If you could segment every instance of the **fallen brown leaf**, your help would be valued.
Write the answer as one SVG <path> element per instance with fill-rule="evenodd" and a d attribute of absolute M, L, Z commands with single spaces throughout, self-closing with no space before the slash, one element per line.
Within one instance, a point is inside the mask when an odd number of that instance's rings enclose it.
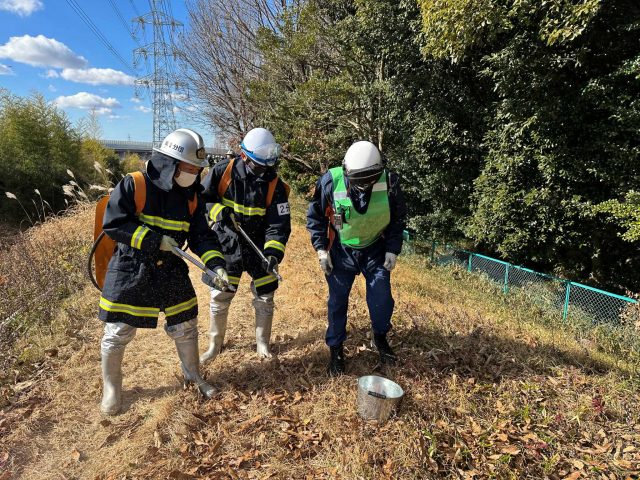
<path fill-rule="evenodd" d="M 512 455 L 518 455 L 521 451 L 518 447 L 511 445 L 504 447 L 501 450 L 502 453 Z"/>
<path fill-rule="evenodd" d="M 193 477 L 195 476 L 176 470 L 174 470 L 169 473 L 168 478 L 176 480 L 190 480 L 196 477 Z"/>
<path fill-rule="evenodd" d="M 79 462 L 81 458 L 81 452 L 76 449 L 74 449 L 71 453 L 71 458 L 77 462 Z"/>
<path fill-rule="evenodd" d="M 579 471 L 576 471 L 564 477 L 563 476 L 564 480 L 575 480 L 581 477 L 582 475 L 583 474 Z"/>

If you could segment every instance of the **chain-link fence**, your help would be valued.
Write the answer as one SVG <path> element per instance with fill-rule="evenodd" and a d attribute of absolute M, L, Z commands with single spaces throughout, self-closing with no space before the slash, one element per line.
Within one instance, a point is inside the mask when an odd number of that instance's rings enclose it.
<path fill-rule="evenodd" d="M 549 311 L 556 311 L 564 321 L 573 321 L 595 325 L 602 324 L 620 324 L 626 313 L 637 301 L 631 298 L 615 294 L 589 286 L 555 277 L 503 261 L 455 247 L 451 245 L 434 241 L 431 246 L 431 262 L 439 265 L 456 264 L 470 272 L 476 272 L 501 285 L 503 293 L 518 292 L 526 296 L 534 303 Z"/>

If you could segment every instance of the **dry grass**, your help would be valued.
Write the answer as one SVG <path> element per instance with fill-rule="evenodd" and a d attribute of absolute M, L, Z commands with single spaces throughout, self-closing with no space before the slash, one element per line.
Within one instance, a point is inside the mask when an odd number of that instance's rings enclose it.
<path fill-rule="evenodd" d="M 84 316 L 85 303 L 66 301 L 79 289 L 84 289 L 87 283 L 85 264 L 89 247 L 88 242 L 92 234 L 93 208 L 86 205 L 78 205 L 64 215 L 50 218 L 47 222 L 14 237 L 10 246 L 0 251 L 0 351 L 4 353 L 0 357 L 0 408 L 8 403 L 6 384 L 32 380 L 34 372 L 41 374 L 40 364 L 43 357 L 56 355 L 58 343 L 68 343 L 65 337 L 74 332 Z"/>
<path fill-rule="evenodd" d="M 477 279 L 421 264 L 418 258 L 407 256 L 394 273 L 395 327 L 391 339 L 403 362 L 396 370 L 383 372 L 401 384 L 407 394 L 398 416 L 382 426 L 360 420 L 356 413 L 356 378 L 373 371 L 377 357 L 368 347 L 369 324 L 362 280 L 357 280 L 352 295 L 348 345 L 348 375 L 336 380 L 327 378 L 325 368 L 328 354 L 323 338 L 326 325 L 326 287 L 303 227 L 296 225 L 282 270 L 285 280 L 277 294 L 273 338 L 277 360 L 261 362 L 256 359 L 251 299 L 246 278 L 232 306 L 226 349 L 204 373 L 221 391 L 210 403 L 199 400 L 193 391 L 182 391 L 177 380 L 178 364 L 172 343 L 161 329 L 140 332 L 125 354 L 125 413 L 107 421 L 97 413 L 101 387 L 99 364 L 100 323 L 93 319 L 97 296 L 88 287 L 67 301 L 87 306 L 87 323 L 74 343 L 75 353 L 47 360 L 54 375 L 24 390 L 0 416 L 0 464 L 18 478 L 460 478 L 635 478 L 639 469 L 640 429 L 637 384 L 628 377 L 623 360 L 589 352 L 569 335 L 540 325 L 533 310 L 516 309 L 506 301 L 492 299 L 477 290 L 485 287 Z M 208 293 L 193 274 L 200 301 L 202 344 L 208 323 Z"/>

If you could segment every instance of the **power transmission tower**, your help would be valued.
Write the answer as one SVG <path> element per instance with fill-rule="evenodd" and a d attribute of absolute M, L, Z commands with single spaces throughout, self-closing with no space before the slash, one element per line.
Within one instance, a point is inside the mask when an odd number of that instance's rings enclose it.
<path fill-rule="evenodd" d="M 151 25 L 153 29 L 153 41 L 134 50 L 134 65 L 138 67 L 141 57 L 146 62 L 150 56 L 153 62 L 151 73 L 136 79 L 136 86 L 150 89 L 152 94 L 153 122 L 153 147 L 159 147 L 164 137 L 174 130 L 176 126 L 172 91 L 180 86 L 174 77 L 172 61 L 178 56 L 171 41 L 168 42 L 165 36 L 165 29 L 169 29 L 169 38 L 173 39 L 173 30 L 184 25 L 167 14 L 164 0 L 150 0 L 151 11 L 133 19 L 142 30 L 147 25 Z"/>

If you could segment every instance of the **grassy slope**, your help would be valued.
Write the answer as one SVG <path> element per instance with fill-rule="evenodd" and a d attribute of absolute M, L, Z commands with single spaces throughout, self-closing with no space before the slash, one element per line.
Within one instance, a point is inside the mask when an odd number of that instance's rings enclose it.
<path fill-rule="evenodd" d="M 162 330 L 140 331 L 125 355 L 125 413 L 107 421 L 97 413 L 101 388 L 98 347 L 101 325 L 93 318 L 98 293 L 87 287 L 67 301 L 87 314 L 86 323 L 57 357 L 45 361 L 54 374 L 26 388 L 0 416 L 0 462 L 18 478 L 123 478 L 268 478 L 544 478 L 631 478 L 639 465 L 640 425 L 636 385 L 624 377 L 624 364 L 616 359 L 593 355 L 569 337 L 536 324 L 534 310 L 485 295 L 486 284 L 458 272 L 424 266 L 417 257 L 404 257 L 393 277 L 396 306 L 392 341 L 404 361 L 395 371 L 385 373 L 403 385 L 407 393 L 399 417 L 382 426 L 361 421 L 355 412 L 357 376 L 371 373 L 377 358 L 368 348 L 369 325 L 362 279 L 357 280 L 352 294 L 347 376 L 333 380 L 326 377 L 327 348 L 324 344 L 326 287 L 303 227 L 296 224 L 282 271 L 285 281 L 278 292 L 273 338 L 277 361 L 261 362 L 255 358 L 251 299 L 246 279 L 231 309 L 226 350 L 204 373 L 222 391 L 216 400 L 202 403 L 192 391 L 181 391 L 177 378 L 179 370 L 173 346 Z M 208 324 L 207 293 L 193 271 L 201 307 L 201 344 Z"/>

